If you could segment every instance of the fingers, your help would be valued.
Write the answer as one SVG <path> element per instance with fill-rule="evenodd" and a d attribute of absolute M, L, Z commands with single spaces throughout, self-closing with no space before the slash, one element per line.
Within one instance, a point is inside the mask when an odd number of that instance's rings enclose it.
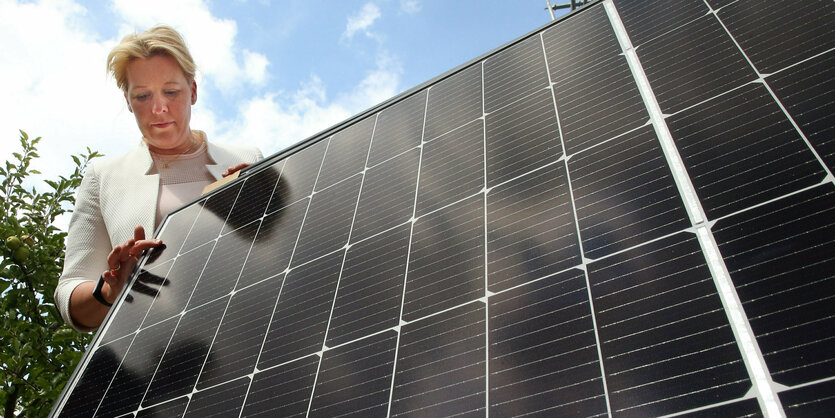
<path fill-rule="evenodd" d="M 135 257 L 140 256 L 142 252 L 151 248 L 158 246 L 162 244 L 162 240 L 156 239 L 146 240 L 144 228 L 141 226 L 135 226 L 134 233 L 133 244 L 129 251 L 129 255 Z"/>
<path fill-rule="evenodd" d="M 158 239 L 145 239 L 145 234 L 143 226 L 137 226 L 134 231 L 134 238 L 129 239 L 123 244 L 115 246 L 107 257 L 107 263 L 109 268 L 110 276 L 115 277 L 119 275 L 123 266 L 130 261 L 138 261 L 138 257 L 146 250 L 162 245 L 162 241 Z M 135 264 L 131 264 L 126 270 L 130 271 Z"/>
<path fill-rule="evenodd" d="M 222 174 L 223 177 L 226 177 L 250 165 L 247 163 L 239 163 L 234 165 L 227 168 Z"/>
<path fill-rule="evenodd" d="M 112 250 L 108 255 L 107 259 L 107 263 L 110 270 L 114 272 L 118 271 L 121 267 L 121 263 L 123 262 L 123 256 L 127 254 L 130 248 L 133 247 L 134 243 L 133 239 L 129 239 L 125 244 L 115 246 Z"/>
<path fill-rule="evenodd" d="M 102 289 L 102 293 L 106 300 L 112 302 L 122 289 L 132 271 L 136 265 L 142 253 L 146 250 L 162 245 L 162 241 L 158 239 L 146 239 L 143 226 L 137 226 L 134 230 L 134 237 L 128 240 L 123 244 L 115 246 L 107 256 L 108 269 L 101 275 L 107 285 Z"/>
<path fill-rule="evenodd" d="M 134 230 L 134 240 L 136 241 L 140 241 L 145 239 L 145 233 L 144 229 L 141 225 L 137 225 Z"/>

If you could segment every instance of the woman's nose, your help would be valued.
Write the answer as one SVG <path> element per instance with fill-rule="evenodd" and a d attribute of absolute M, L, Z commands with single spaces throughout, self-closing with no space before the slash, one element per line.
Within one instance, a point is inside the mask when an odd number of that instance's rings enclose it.
<path fill-rule="evenodd" d="M 152 109 L 154 113 L 163 113 L 168 111 L 168 108 L 167 103 L 164 98 L 157 98 L 159 99 L 154 99 L 153 108 L 154 109 Z"/>

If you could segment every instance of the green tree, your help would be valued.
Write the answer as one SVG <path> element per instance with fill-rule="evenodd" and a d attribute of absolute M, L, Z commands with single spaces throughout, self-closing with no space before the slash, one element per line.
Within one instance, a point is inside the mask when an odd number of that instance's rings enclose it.
<path fill-rule="evenodd" d="M 50 410 L 80 359 L 91 335 L 76 332 L 63 322 L 53 300 L 53 293 L 63 266 L 66 233 L 53 225 L 57 217 L 67 212 L 74 204 L 74 192 L 80 184 L 84 169 L 90 160 L 101 155 L 87 148 L 87 154 L 74 155 L 75 171 L 68 177 L 61 176 L 56 180 L 45 180 L 51 191 L 40 192 L 33 186 L 29 191 L 23 184 L 32 175 L 40 173 L 29 166 L 38 156 L 36 146 L 41 138 L 30 139 L 25 132 L 20 131 L 21 151 L 13 153 L 15 161 L 6 161 L 5 166 L 0 168 L 0 196 L 2 206 L 0 268 L 0 363 L 0 403 L 4 416 L 45 416 Z"/>

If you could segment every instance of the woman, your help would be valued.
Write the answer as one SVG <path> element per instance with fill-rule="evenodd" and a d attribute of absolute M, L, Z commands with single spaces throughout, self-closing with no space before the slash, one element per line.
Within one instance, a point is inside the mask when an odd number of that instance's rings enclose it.
<path fill-rule="evenodd" d="M 191 107 L 197 100 L 196 67 L 182 37 L 171 27 L 158 26 L 140 34 L 128 35 L 108 54 L 108 69 L 123 92 L 129 109 L 134 115 L 142 137 L 139 147 L 123 155 L 88 165 L 77 195 L 75 209 L 69 226 L 64 270 L 55 291 L 55 301 L 64 320 L 80 331 L 88 331 L 99 326 L 122 289 L 143 251 L 162 244 L 160 240 L 146 239 L 146 231 L 153 231 L 166 213 L 199 196 L 203 187 L 263 158 L 256 148 L 221 146 L 207 142 L 204 132 L 190 129 Z"/>

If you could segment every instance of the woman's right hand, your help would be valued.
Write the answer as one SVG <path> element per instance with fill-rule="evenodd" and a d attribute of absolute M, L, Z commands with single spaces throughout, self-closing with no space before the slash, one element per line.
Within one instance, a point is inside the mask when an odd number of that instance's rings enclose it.
<path fill-rule="evenodd" d="M 105 271 L 102 275 L 105 283 L 102 287 L 102 295 L 107 302 L 113 303 L 118 296 L 138 261 L 144 251 L 161 245 L 162 241 L 158 239 L 145 239 L 145 232 L 143 226 L 137 226 L 134 231 L 134 238 L 127 240 L 124 244 L 118 245 L 112 249 L 107 258 L 107 262 L 110 269 Z"/>
<path fill-rule="evenodd" d="M 107 263 L 110 269 L 106 271 L 101 275 L 104 281 L 100 292 L 105 301 L 112 304 L 122 290 L 143 251 L 161 245 L 162 241 L 158 239 L 145 239 L 145 232 L 141 226 L 137 226 L 134 231 L 134 237 L 128 240 L 123 244 L 115 246 L 107 257 Z M 97 283 L 95 280 L 81 282 L 72 292 L 70 298 L 69 310 L 73 322 L 83 329 L 93 329 L 100 325 L 108 313 L 110 308 L 94 298 L 93 293 Z"/>

